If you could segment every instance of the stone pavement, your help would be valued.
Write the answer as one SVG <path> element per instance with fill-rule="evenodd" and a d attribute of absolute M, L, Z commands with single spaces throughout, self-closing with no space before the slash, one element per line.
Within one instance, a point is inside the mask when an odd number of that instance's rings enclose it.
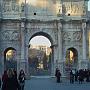
<path fill-rule="evenodd" d="M 31 80 L 26 80 L 25 90 L 90 90 L 90 82 L 88 83 L 84 82 L 83 84 L 79 84 L 78 82 L 73 84 L 71 84 L 70 85 L 69 80 L 65 80 L 63 79 L 61 83 L 56 83 L 55 78 L 34 78 L 36 77 L 29 79 Z"/>

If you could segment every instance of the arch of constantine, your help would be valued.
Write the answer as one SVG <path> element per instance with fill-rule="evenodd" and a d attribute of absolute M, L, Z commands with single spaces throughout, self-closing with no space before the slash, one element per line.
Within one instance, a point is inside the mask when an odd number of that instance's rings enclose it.
<path fill-rule="evenodd" d="M 74 69 L 85 69 L 89 68 L 89 64 L 90 44 L 89 46 L 90 40 L 90 20 L 88 8 L 88 0 L 38 0 L 11 0 L 0 0 L 0 73 L 2 74 L 5 69 L 9 68 L 11 67 L 7 65 L 8 58 L 7 58 L 12 52 L 13 54 L 13 62 L 9 62 L 8 63 L 12 64 L 11 66 L 13 67 L 19 72 L 20 69 L 24 69 L 24 70 L 28 76 L 28 49 L 30 40 L 34 37 L 38 35 L 41 35 L 46 37 L 50 40 L 51 44 L 52 53 L 51 68 L 51 75 L 55 75 L 54 74 L 56 67 L 58 67 L 63 75 L 67 72 L 67 70 L 71 68 Z M 70 58 L 71 53 L 73 53 L 72 57 Z M 14 67 L 13 63 L 16 65 Z M 10 56 L 9 59 L 11 58 Z M 8 51 L 8 55 L 7 53 Z"/>

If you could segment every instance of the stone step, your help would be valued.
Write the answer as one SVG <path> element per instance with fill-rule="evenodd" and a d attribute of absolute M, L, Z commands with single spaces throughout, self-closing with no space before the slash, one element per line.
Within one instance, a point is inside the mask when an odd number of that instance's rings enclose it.
<path fill-rule="evenodd" d="M 54 76 L 31 76 L 31 78 L 52 78 L 56 76 Z"/>

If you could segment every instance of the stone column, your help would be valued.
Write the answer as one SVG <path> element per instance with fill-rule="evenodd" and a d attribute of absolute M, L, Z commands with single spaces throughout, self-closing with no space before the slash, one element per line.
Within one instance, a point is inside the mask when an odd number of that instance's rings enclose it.
<path fill-rule="evenodd" d="M 61 22 L 58 22 L 58 64 L 61 72 L 63 75 L 63 65 L 64 61 L 62 59 L 62 26 Z"/>
<path fill-rule="evenodd" d="M 29 47 L 29 43 L 27 37 L 28 39 L 28 35 L 26 33 L 25 38 L 26 38 L 25 41 L 25 56 L 26 68 L 26 72 L 29 77 L 28 65 L 28 53 Z"/>
<path fill-rule="evenodd" d="M 62 32 L 61 34 L 62 29 L 62 25 L 59 21 L 58 26 L 58 57 L 59 61 L 62 61 Z"/>
<path fill-rule="evenodd" d="M 87 45 L 86 42 L 87 41 L 86 36 L 86 22 L 83 22 L 82 25 L 82 32 L 83 30 L 82 38 L 83 36 L 82 41 L 82 45 L 83 53 L 83 57 L 80 63 L 81 63 L 81 68 L 83 69 L 87 68 L 87 55 L 86 48 L 87 50 L 86 45 Z"/>
<path fill-rule="evenodd" d="M 53 77 L 54 72 L 53 74 L 54 70 L 54 51 L 53 46 L 49 47 L 52 49 L 51 60 L 51 74 Z"/>
<path fill-rule="evenodd" d="M 21 22 L 21 56 L 20 65 L 20 69 L 23 69 L 26 73 L 25 69 L 26 71 L 26 67 L 25 54 L 25 22 Z"/>
<path fill-rule="evenodd" d="M 83 60 L 86 60 L 86 23 L 82 23 L 83 36 Z"/>
<path fill-rule="evenodd" d="M 52 45 L 51 47 L 52 51 L 51 64 L 51 74 L 52 76 L 55 75 L 55 70 L 57 66 L 56 64 L 57 58 L 57 45 Z"/>

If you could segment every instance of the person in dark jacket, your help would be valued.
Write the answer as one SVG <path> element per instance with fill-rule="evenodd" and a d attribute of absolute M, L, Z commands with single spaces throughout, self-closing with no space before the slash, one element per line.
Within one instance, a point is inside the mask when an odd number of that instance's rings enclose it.
<path fill-rule="evenodd" d="M 7 89 L 6 85 L 7 87 L 7 83 L 6 83 L 8 78 L 7 71 L 5 70 L 3 75 L 2 76 L 2 90 L 6 90 Z"/>
<path fill-rule="evenodd" d="M 61 75 L 60 70 L 58 70 L 57 74 L 56 78 L 57 76 L 57 83 L 60 83 L 61 79 L 60 81 Z"/>
<path fill-rule="evenodd" d="M 9 69 L 7 72 L 8 77 L 7 78 L 5 81 L 5 88 L 2 90 L 18 90 L 18 85 L 19 87 L 17 79 L 14 77 L 14 71 L 13 73 L 12 69 Z"/>
<path fill-rule="evenodd" d="M 55 75 L 56 77 L 59 69 L 57 68 L 56 68 Z"/>
<path fill-rule="evenodd" d="M 0 89 L 1 87 L 1 76 L 0 78 Z"/>
<path fill-rule="evenodd" d="M 79 84 L 82 84 L 84 80 L 84 73 L 82 69 L 80 69 L 79 72 Z"/>
<path fill-rule="evenodd" d="M 25 82 L 25 74 L 23 70 L 21 70 L 18 78 L 20 87 L 20 90 L 24 90 Z"/>
<path fill-rule="evenodd" d="M 70 74 L 70 83 L 72 83 L 73 85 L 74 81 L 74 75 L 71 69 Z"/>
<path fill-rule="evenodd" d="M 78 79 L 78 71 L 75 71 L 75 80 L 77 83 Z"/>
<path fill-rule="evenodd" d="M 57 83 L 60 83 L 60 79 L 61 75 L 60 71 L 57 67 L 55 73 L 55 74 L 57 81 Z"/>

